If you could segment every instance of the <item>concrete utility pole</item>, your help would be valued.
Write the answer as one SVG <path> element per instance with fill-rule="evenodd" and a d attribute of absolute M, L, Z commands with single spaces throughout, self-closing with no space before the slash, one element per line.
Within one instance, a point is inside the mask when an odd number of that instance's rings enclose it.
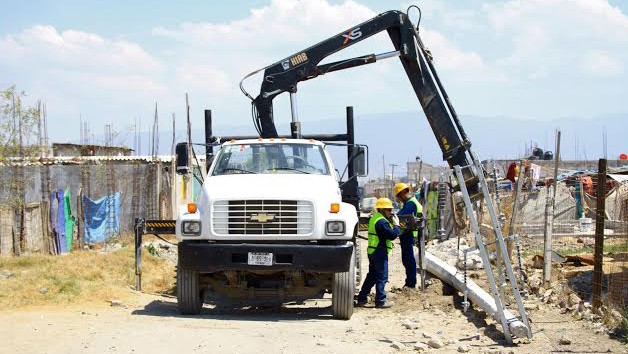
<path fill-rule="evenodd" d="M 382 155 L 383 171 L 383 178 L 385 181 L 386 177 L 386 170 L 385 155 Z"/>
<path fill-rule="evenodd" d="M 555 207 L 555 200 L 557 185 L 557 177 L 558 165 L 560 157 L 560 140 L 561 134 L 560 130 L 557 130 L 556 135 L 556 151 L 553 181 L 547 188 L 546 206 L 545 215 L 545 233 L 544 256 L 544 266 L 543 270 L 544 280 L 544 287 L 549 288 L 551 284 L 552 251 L 553 226 L 553 222 Z M 549 187 L 553 187 L 554 188 L 550 191 Z"/>
<path fill-rule="evenodd" d="M 395 181 L 394 180 L 394 170 L 396 166 L 397 168 L 398 164 L 395 164 L 394 163 L 390 164 L 390 165 L 392 169 L 391 170 L 391 180 Z"/>
<path fill-rule="evenodd" d="M 415 163 L 416 161 L 419 165 L 417 181 L 417 185 L 419 184 L 422 179 L 422 160 L 420 156 L 416 156 L 415 159 Z"/>
<path fill-rule="evenodd" d="M 391 191 L 390 195 L 393 197 L 390 199 L 394 200 L 395 197 L 394 192 L 394 170 L 397 165 L 398 167 L 398 164 L 392 163 L 391 165 L 390 163 L 391 169 L 391 180 L 390 187 Z"/>

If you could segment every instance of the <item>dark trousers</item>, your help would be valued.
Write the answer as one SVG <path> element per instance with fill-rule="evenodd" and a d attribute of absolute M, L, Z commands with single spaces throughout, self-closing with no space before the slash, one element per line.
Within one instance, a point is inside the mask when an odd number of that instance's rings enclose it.
<path fill-rule="evenodd" d="M 386 299 L 385 285 L 388 280 L 388 256 L 384 250 L 377 250 L 374 254 L 368 255 L 369 263 L 369 271 L 362 285 L 362 287 L 358 295 L 358 301 L 363 302 L 367 301 L 367 296 L 375 285 L 376 291 L 375 304 L 380 305 L 384 303 Z"/>
<path fill-rule="evenodd" d="M 415 287 L 417 282 L 417 271 L 416 273 L 417 266 L 414 254 L 413 246 L 415 242 L 415 240 L 412 233 L 404 233 L 399 237 L 400 241 L 402 262 L 405 269 L 406 277 L 405 282 L 405 286 L 410 287 Z"/>

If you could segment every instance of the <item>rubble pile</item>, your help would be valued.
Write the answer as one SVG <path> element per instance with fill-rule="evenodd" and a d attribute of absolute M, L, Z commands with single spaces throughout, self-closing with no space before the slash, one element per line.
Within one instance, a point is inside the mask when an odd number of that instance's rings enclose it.
<path fill-rule="evenodd" d="M 456 267 L 461 270 L 465 269 L 464 251 L 471 248 L 468 244 L 465 238 L 459 238 L 459 242 L 457 238 L 453 238 L 444 241 L 434 240 L 431 243 L 427 245 L 427 251 L 444 261 L 450 265 Z M 467 252 L 466 269 L 469 270 L 474 270 L 483 269 L 483 262 L 478 249 Z M 460 243 L 458 247 L 458 242 Z"/>
<path fill-rule="evenodd" d="M 530 306 L 538 302 L 558 308 L 561 313 L 565 314 L 570 313 L 575 320 L 583 320 L 587 322 L 587 327 L 591 329 L 594 333 L 609 333 L 624 320 L 623 315 L 618 311 L 603 305 L 598 309 L 594 309 L 589 301 L 583 300 L 573 289 L 568 286 L 566 282 L 558 281 L 553 281 L 551 287 L 547 288 L 543 288 L 543 270 L 528 268 L 529 276 L 527 280 L 528 289 L 535 298 L 527 300 L 526 304 Z"/>
<path fill-rule="evenodd" d="M 152 255 L 158 258 L 166 259 L 168 261 L 173 264 L 177 264 L 178 254 L 177 246 L 160 240 L 145 243 L 144 246 L 145 250 Z"/>

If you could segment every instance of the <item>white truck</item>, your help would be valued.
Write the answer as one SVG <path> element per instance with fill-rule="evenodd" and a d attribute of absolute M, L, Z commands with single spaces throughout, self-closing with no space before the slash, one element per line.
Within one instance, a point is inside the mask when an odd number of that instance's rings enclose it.
<path fill-rule="evenodd" d="M 179 242 L 178 296 L 180 310 L 185 313 L 197 313 L 202 305 L 201 289 L 207 289 L 210 296 L 225 295 L 230 298 L 260 298 L 285 299 L 293 297 L 312 297 L 331 289 L 334 317 L 349 318 L 353 310 L 355 245 L 358 199 L 356 175 L 352 162 L 353 157 L 366 158 L 366 154 L 356 154 L 353 129 L 353 112 L 347 109 L 347 134 L 343 136 L 325 136 L 319 141 L 347 141 L 349 177 L 343 187 L 335 177 L 333 165 L 323 143 L 302 138 L 296 103 L 299 83 L 338 71 L 374 63 L 385 59 L 399 58 L 449 167 L 461 166 L 465 184 L 471 195 L 478 192 L 478 177 L 470 166 L 475 157 L 470 151 L 471 144 L 439 79 L 433 64 L 432 55 L 425 47 L 419 35 L 419 27 L 410 20 L 408 12 L 419 7 L 410 6 L 407 12 L 388 11 L 247 75 L 240 83 L 241 90 L 251 101 L 253 122 L 261 139 L 230 141 L 222 145 L 209 170 L 197 209 L 183 209 L 175 225 Z M 363 40 L 384 31 L 388 33 L 394 47 L 393 51 L 327 62 L 326 58 Z M 275 125 L 273 99 L 284 93 L 289 93 L 292 119 L 289 139 L 279 135 Z M 263 71 L 259 94 L 255 98 L 244 89 L 243 80 Z"/>
<path fill-rule="evenodd" d="M 177 293 L 179 311 L 184 314 L 198 314 L 206 301 L 222 304 L 280 303 L 321 297 L 331 291 L 333 317 L 347 320 L 352 316 L 356 279 L 355 257 L 358 253 L 354 245 L 358 219 L 355 205 L 343 202 L 338 174 L 325 143 L 311 139 L 260 139 L 228 140 L 221 144 L 207 172 L 197 204 L 190 204 L 180 207 L 176 221 L 176 234 L 178 241 Z M 185 145 L 177 149 L 177 169 L 185 171 L 188 158 Z M 357 159 L 364 166 L 366 158 L 364 152 Z"/>

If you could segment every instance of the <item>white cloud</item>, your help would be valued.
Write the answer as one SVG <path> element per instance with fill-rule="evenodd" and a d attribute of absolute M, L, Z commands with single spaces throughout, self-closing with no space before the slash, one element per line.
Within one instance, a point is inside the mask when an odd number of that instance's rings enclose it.
<path fill-rule="evenodd" d="M 224 71 L 214 68 L 208 64 L 204 65 L 196 64 L 187 64 L 180 67 L 176 70 L 176 76 L 181 86 L 186 86 L 193 90 L 209 90 L 211 93 L 218 94 L 228 91 L 233 85 L 232 81 Z"/>
<path fill-rule="evenodd" d="M 596 77 L 606 77 L 610 73 L 615 74 L 623 72 L 623 63 L 628 61 L 628 16 L 609 4 L 607 0 L 532 0 L 520 1 L 512 0 L 505 3 L 485 5 L 486 14 L 495 34 L 503 57 L 498 63 L 505 66 L 511 71 L 519 72 L 519 76 L 535 80 L 558 75 L 567 76 L 586 75 Z"/>
<path fill-rule="evenodd" d="M 589 52 L 586 56 L 583 61 L 583 70 L 592 74 L 596 76 L 602 76 L 613 77 L 617 75 L 622 75 L 624 72 L 624 64 L 620 61 L 614 58 L 610 57 L 607 53 L 601 52 Z"/>
<path fill-rule="evenodd" d="M 124 73 L 151 73 L 162 69 L 162 64 L 138 45 L 127 41 L 109 40 L 95 34 L 73 30 L 58 32 L 56 28 L 49 26 L 36 25 L 17 35 L 10 35 L 0 40 L 0 48 L 4 54 L 0 60 L 6 63 L 17 63 L 48 68 L 63 68 L 70 71 L 90 70 L 103 72 Z"/>
<path fill-rule="evenodd" d="M 194 87 L 200 90 L 209 98 L 217 95 L 242 97 L 236 86 L 240 79 L 250 72 L 262 68 L 345 30 L 349 29 L 377 15 L 374 11 L 356 1 L 346 1 L 335 5 L 325 0 L 273 0 L 266 6 L 252 10 L 247 17 L 220 23 L 208 22 L 184 23 L 174 27 L 159 26 L 151 30 L 155 36 L 176 41 L 179 55 L 172 59 L 179 73 L 188 73 L 177 77 L 177 86 L 182 89 Z M 393 59 L 364 68 L 353 69 L 329 74 L 324 77 L 299 85 L 300 101 L 304 106 L 302 119 L 314 119 L 335 114 L 324 110 L 334 102 L 353 103 L 357 105 L 366 105 L 368 110 L 385 111 L 391 107 L 384 103 L 400 96 L 406 98 L 404 106 L 414 108 L 418 105 L 408 85 L 403 69 L 397 60 Z M 446 74 L 454 76 L 461 81 L 502 81 L 505 77 L 491 69 L 477 52 L 461 50 L 437 30 L 424 31 L 425 40 L 435 57 L 437 67 Z M 364 54 L 379 53 L 393 50 L 392 42 L 384 32 L 326 58 L 321 63 L 344 59 Z M 245 86 L 253 96 L 258 95 L 261 73 L 245 82 Z M 278 115 L 287 110 L 276 104 Z M 215 98 L 209 100 L 213 103 L 222 104 Z M 459 18 L 467 18 L 461 13 Z"/>
<path fill-rule="evenodd" d="M 5 74 L 4 80 L 11 80 L 20 87 L 36 88 L 37 92 L 30 92 L 44 99 L 48 96 L 65 97 L 68 106 L 82 106 L 78 102 L 82 101 L 91 102 L 95 96 L 109 98 L 109 101 L 128 102 L 133 98 L 153 96 L 164 91 L 164 85 L 157 79 L 163 70 L 163 64 L 138 45 L 126 41 L 110 40 L 95 34 L 76 30 L 59 31 L 51 26 L 36 25 L 18 34 L 6 36 L 0 40 L 0 68 Z"/>
<path fill-rule="evenodd" d="M 297 51 L 305 48 L 348 27 L 372 17 L 375 13 L 363 5 L 350 1 L 335 5 L 323 0 L 298 1 L 294 0 L 274 0 L 269 5 L 256 9 L 252 9 L 247 17 L 224 23 L 201 22 L 197 23 L 185 23 L 169 28 L 163 26 L 154 28 L 151 32 L 156 36 L 173 41 L 178 45 L 180 51 L 172 62 L 178 73 L 189 73 L 176 78 L 181 87 L 199 87 L 198 76 L 188 74 L 203 72 L 207 93 L 236 94 L 238 81 L 250 72 L 271 64 Z M 251 90 L 257 90 L 256 80 L 246 82 Z"/>
<path fill-rule="evenodd" d="M 451 75 L 462 74 L 455 79 L 461 81 L 475 81 L 503 82 L 508 80 L 506 75 L 495 70 L 484 60 L 480 54 L 474 51 L 466 51 L 462 50 L 440 33 L 435 31 L 422 30 L 421 33 L 425 43 L 429 43 L 428 49 L 431 51 L 435 59 L 435 64 L 438 70 L 443 70 Z"/>
<path fill-rule="evenodd" d="M 0 39 L 0 74 L 2 85 L 16 84 L 19 88 L 27 91 L 33 99 L 40 98 L 47 102 L 50 122 L 50 134 L 59 141 L 77 140 L 79 115 L 92 118 L 92 126 L 98 132 L 103 123 L 114 122 L 116 126 L 124 126 L 126 121 L 137 114 L 137 106 L 147 104 L 165 95 L 167 84 L 162 78 L 166 68 L 161 61 L 137 44 L 122 40 L 109 39 L 96 34 L 77 30 L 60 31 L 51 25 L 37 25 Z"/>
<path fill-rule="evenodd" d="M 173 29 L 162 27 L 153 28 L 153 34 L 172 38 L 183 43 L 207 45 L 220 44 L 222 49 L 233 48 L 259 48 L 263 50 L 271 50 L 275 48 L 282 48 L 286 45 L 297 45 L 296 49 L 300 49 L 299 45 L 330 36 L 347 27 L 352 26 L 377 14 L 365 6 L 350 0 L 338 5 L 334 5 L 325 0 L 310 0 L 306 1 L 288 0 L 273 0 L 269 5 L 256 9 L 252 9 L 248 17 L 225 23 L 184 23 Z"/>
<path fill-rule="evenodd" d="M 59 111 L 59 117 L 78 120 L 78 113 L 104 121 L 119 120 L 122 127 L 129 117 L 145 114 L 148 122 L 155 101 L 159 101 L 160 112 L 183 111 L 183 94 L 189 91 L 194 109 L 210 107 L 217 112 L 217 117 L 226 116 L 238 124 L 248 124 L 250 105 L 238 88 L 238 81 L 251 71 L 264 67 L 375 16 L 376 12 L 356 1 L 332 2 L 326 0 L 272 0 L 266 5 L 249 11 L 229 21 L 166 23 L 151 29 L 150 48 L 141 42 L 111 38 L 79 29 L 62 30 L 52 25 L 33 26 L 18 33 L 0 36 L 0 85 L 15 83 L 33 95 L 49 101 L 48 108 Z M 565 95 L 555 98 L 556 111 L 580 112 L 587 101 L 573 99 L 577 85 L 593 85 L 599 79 L 626 82 L 625 73 L 628 56 L 628 17 L 602 0 L 541 0 L 511 1 L 478 5 L 481 0 L 462 5 L 438 0 L 426 0 L 421 3 L 423 14 L 421 33 L 424 43 L 433 53 L 436 67 L 459 113 L 512 114 L 545 111 L 542 99 L 551 96 L 540 92 L 539 88 Z M 355 105 L 359 112 L 379 112 L 418 109 L 418 103 L 396 58 L 381 63 L 331 74 L 299 85 L 299 99 L 303 120 L 342 115 L 345 105 Z M 392 45 L 385 32 L 328 57 L 326 61 L 392 50 Z M 287 103 L 283 96 L 275 106 L 278 125 L 287 125 Z M 260 75 L 245 84 L 253 96 L 258 95 Z"/>

